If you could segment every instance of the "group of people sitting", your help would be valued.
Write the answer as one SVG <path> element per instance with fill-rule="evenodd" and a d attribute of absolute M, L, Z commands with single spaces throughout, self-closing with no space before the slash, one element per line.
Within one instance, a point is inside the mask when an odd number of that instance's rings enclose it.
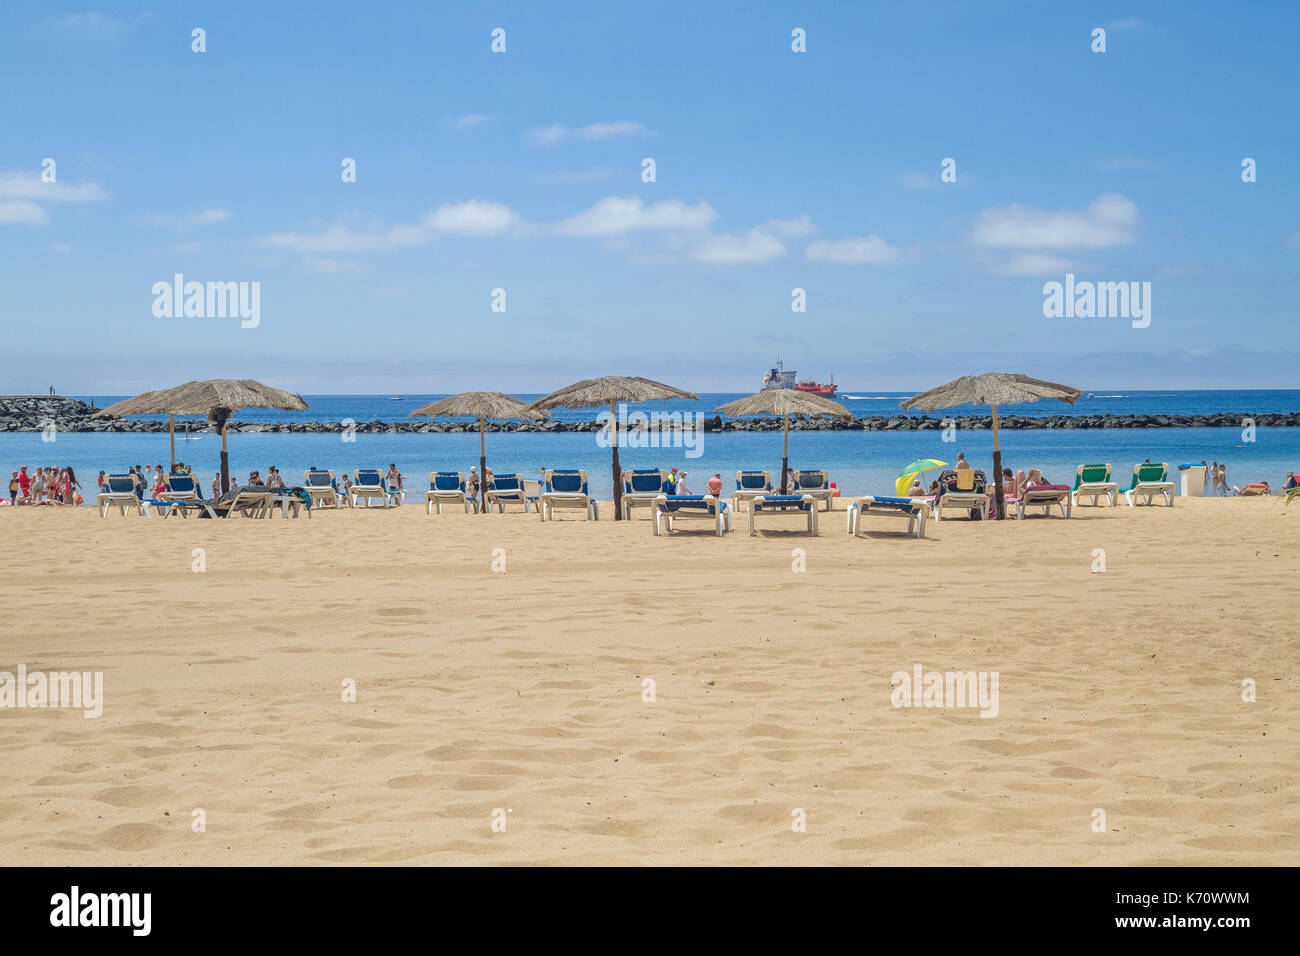
<path fill-rule="evenodd" d="M 81 486 L 71 466 L 55 467 L 38 467 L 29 473 L 28 466 L 23 466 L 11 474 L 8 499 L 0 499 L 0 503 L 8 506 L 27 505 L 38 505 L 45 506 L 82 504 Z"/>

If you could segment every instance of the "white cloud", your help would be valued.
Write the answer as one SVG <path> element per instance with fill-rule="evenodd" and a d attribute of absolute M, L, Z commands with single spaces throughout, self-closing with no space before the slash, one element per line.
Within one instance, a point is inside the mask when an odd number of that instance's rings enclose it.
<path fill-rule="evenodd" d="M 9 171 L 0 174 L 0 199 L 25 199 L 40 202 L 86 202 L 107 200 L 109 196 L 101 187 L 93 183 L 70 185 L 59 181 L 48 183 L 42 181 L 38 172 Z"/>
<path fill-rule="evenodd" d="M 177 216 L 166 214 L 152 214 L 145 216 L 142 220 L 146 225 L 171 228 L 190 228 L 199 226 L 216 224 L 227 221 L 231 215 L 228 210 L 217 208 L 210 208 L 195 212 Z"/>
<path fill-rule="evenodd" d="M 422 223 L 434 233 L 482 236 L 498 235 L 506 231 L 517 222 L 517 215 L 506 206 L 477 200 L 472 200 L 459 204 L 445 204 L 423 218 Z"/>
<path fill-rule="evenodd" d="M 640 197 L 608 197 L 598 202 L 595 206 L 557 224 L 556 230 L 559 234 L 577 236 L 608 235 L 646 229 L 696 229 L 706 227 L 716 218 L 716 212 L 706 203 L 702 202 L 692 207 L 679 200 L 667 200 L 647 206 Z"/>
<path fill-rule="evenodd" d="M 454 128 L 459 129 L 468 129 L 490 121 L 496 117 L 492 114 L 470 113 L 448 120 L 448 124 Z"/>
<path fill-rule="evenodd" d="M 977 245 L 1036 249 L 1049 248 L 1103 248 L 1132 242 L 1137 221 L 1137 204 L 1118 194 L 1103 194 L 1084 210 L 1061 209 L 1054 212 L 1017 205 L 986 209 L 978 216 L 974 227 L 973 238 Z"/>
<path fill-rule="evenodd" d="M 619 121 L 611 122 L 595 123 L 575 128 L 571 128 L 558 124 L 532 130 L 527 135 L 527 140 L 535 145 L 555 145 L 566 142 L 579 141 L 591 141 L 623 136 L 654 135 L 639 121 Z"/>
<path fill-rule="evenodd" d="M 441 235 L 488 236 L 499 235 L 515 225 L 519 219 L 507 206 L 476 200 L 458 204 L 446 204 L 428 213 L 416 224 L 405 224 L 363 232 L 357 231 L 345 225 L 335 224 L 315 233 L 281 232 L 265 237 L 261 243 L 269 247 L 308 253 L 325 253 L 383 251 L 424 244 Z"/>
<path fill-rule="evenodd" d="M 732 264 L 765 262 L 785 254 L 787 248 L 777 237 L 761 229 L 755 229 L 743 234 L 722 234 L 709 237 L 694 250 L 693 256 L 697 261 L 719 264 Z"/>
<path fill-rule="evenodd" d="M 864 238 L 858 237 L 835 240 L 821 240 L 810 243 L 804 252 L 810 261 L 843 264 L 883 264 L 895 261 L 899 258 L 899 251 L 879 236 L 872 235 Z"/>
<path fill-rule="evenodd" d="M 777 235 L 789 237 L 800 237 L 810 235 L 817 231 L 809 216 L 805 215 L 799 218 L 786 220 L 778 219 L 769 219 L 758 227 L 759 230 Z"/>
<path fill-rule="evenodd" d="M 22 199 L 0 200 L 0 224 L 32 224 L 39 225 L 48 222 L 48 216 L 43 208 L 30 200 Z"/>

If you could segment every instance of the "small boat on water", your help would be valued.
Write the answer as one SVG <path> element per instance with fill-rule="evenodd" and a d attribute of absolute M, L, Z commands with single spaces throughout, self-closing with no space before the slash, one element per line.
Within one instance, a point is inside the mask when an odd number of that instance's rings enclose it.
<path fill-rule="evenodd" d="M 405 401 L 404 397 L 399 395 L 389 397 L 389 401 Z"/>

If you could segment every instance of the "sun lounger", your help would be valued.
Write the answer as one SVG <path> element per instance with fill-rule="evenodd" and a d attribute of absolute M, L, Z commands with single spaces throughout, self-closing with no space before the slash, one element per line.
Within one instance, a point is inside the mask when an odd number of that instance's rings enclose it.
<path fill-rule="evenodd" d="M 1239 492 L 1239 496 L 1270 496 L 1270 488 L 1266 483 L 1258 482 L 1249 484 L 1241 488 Z"/>
<path fill-rule="evenodd" d="M 202 499 L 191 499 L 182 498 L 169 500 L 160 500 L 153 502 L 164 518 L 170 517 L 173 513 L 177 513 L 183 518 L 187 518 L 191 511 L 198 513 L 200 517 L 205 514 L 210 518 L 218 517 L 211 503 Z"/>
<path fill-rule="evenodd" d="M 353 506 L 359 500 L 364 502 L 368 508 L 370 499 L 377 498 L 382 502 L 385 509 L 389 508 L 389 494 L 379 470 L 359 470 L 354 470 L 354 482 L 350 489 Z"/>
<path fill-rule="evenodd" d="M 529 509 L 529 499 L 525 489 L 524 479 L 517 473 L 510 474 L 494 474 L 487 487 L 484 500 L 486 510 L 490 511 L 494 503 L 498 508 L 499 513 L 504 513 L 506 503 L 521 503 L 526 514 Z"/>
<path fill-rule="evenodd" d="M 478 507 L 477 499 L 468 498 L 465 476 L 459 472 L 432 472 L 429 477 L 430 489 L 426 493 L 426 513 L 432 515 L 437 508 L 437 513 L 441 515 L 443 504 L 458 504 L 463 506 L 466 513 L 470 513 L 472 507 L 476 512 Z"/>
<path fill-rule="evenodd" d="M 1132 482 L 1128 488 L 1120 489 L 1131 507 L 1135 505 L 1134 498 L 1139 497 L 1144 498 L 1147 505 L 1151 505 L 1154 497 L 1164 495 L 1168 507 L 1173 507 L 1175 487 L 1174 483 L 1168 480 L 1168 463 L 1143 463 L 1135 465 Z"/>
<path fill-rule="evenodd" d="M 982 519 L 988 519 L 989 498 L 986 493 L 987 480 L 982 470 L 960 469 L 954 471 L 944 471 L 938 479 L 940 493 L 932 508 L 935 521 L 942 520 L 943 509 L 960 510 L 973 517 L 973 512 L 978 511 Z"/>
<path fill-rule="evenodd" d="M 214 510 L 228 519 L 237 516 L 248 518 L 261 518 L 266 516 L 271 504 L 271 500 L 275 495 L 274 490 L 259 486 L 243 486 L 219 500 Z M 225 498 L 229 497 L 228 503 Z"/>
<path fill-rule="evenodd" d="M 624 487 L 622 497 L 623 517 L 628 520 L 632 508 L 641 505 L 652 507 L 658 496 L 667 494 L 668 490 L 667 480 L 668 474 L 664 469 L 635 469 L 623 471 Z"/>
<path fill-rule="evenodd" d="M 304 471 L 306 490 L 311 497 L 313 506 L 331 506 L 335 508 L 341 508 L 339 495 L 334 485 L 335 476 L 333 472 L 328 470 Z"/>
<path fill-rule="evenodd" d="M 829 476 L 827 470 L 800 470 L 792 474 L 797 485 L 797 493 L 811 495 L 814 499 L 825 502 L 825 511 L 833 511 L 834 490 L 829 485 Z"/>
<path fill-rule="evenodd" d="M 890 496 L 865 496 L 849 506 L 847 526 L 848 533 L 852 536 L 856 536 L 861 526 L 861 517 L 866 514 L 901 517 L 907 519 L 907 533 L 912 534 L 914 529 L 917 538 L 924 538 L 927 513 L 930 509 L 930 502 L 922 498 L 909 498 Z"/>
<path fill-rule="evenodd" d="M 1098 498 L 1104 495 L 1111 506 L 1116 506 L 1118 502 L 1119 485 L 1111 480 L 1111 464 L 1082 464 L 1077 468 L 1075 481 L 1072 491 L 1073 504 L 1077 506 L 1081 497 L 1089 497 L 1095 507 Z"/>
<path fill-rule="evenodd" d="M 727 531 L 731 531 L 731 509 L 726 501 L 709 495 L 676 496 L 660 495 L 655 500 L 654 535 L 659 536 L 665 526 L 670 533 L 673 529 L 674 518 L 690 517 L 705 518 L 714 521 L 717 535 L 721 536 Z"/>
<path fill-rule="evenodd" d="M 129 508 L 133 508 L 147 517 L 151 517 L 149 503 L 143 500 L 137 493 L 137 478 L 131 474 L 123 475 L 107 475 L 101 488 L 96 497 L 96 502 L 101 514 L 101 518 L 106 517 L 108 509 L 116 506 L 120 511 L 121 515 L 125 516 Z"/>
<path fill-rule="evenodd" d="M 748 532 L 752 537 L 756 532 L 756 516 L 765 513 L 797 511 L 805 512 L 807 517 L 807 530 L 810 535 L 818 535 L 817 500 L 813 495 L 806 493 L 789 495 L 770 495 L 758 496 L 751 499 L 748 511 Z"/>
<path fill-rule="evenodd" d="M 1072 489 L 1065 485 L 1039 485 L 1028 488 L 1020 497 L 1004 499 L 1008 505 L 1014 505 L 1014 513 L 1017 519 L 1024 519 L 1026 507 L 1042 507 L 1044 516 L 1049 515 L 1051 505 L 1057 505 L 1060 509 L 1063 518 L 1071 518 L 1073 502 Z"/>
<path fill-rule="evenodd" d="M 542 521 L 554 520 L 555 508 L 575 508 L 585 510 L 588 520 L 598 520 L 598 502 L 589 494 L 586 470 L 552 470 L 544 471 L 544 487 L 540 496 L 540 517 Z"/>
<path fill-rule="evenodd" d="M 200 500 L 197 481 L 192 474 L 173 474 L 165 478 L 166 490 L 158 493 L 155 500 L 160 503 L 171 501 L 187 500 L 191 501 Z"/>
<path fill-rule="evenodd" d="M 740 502 L 750 500 L 759 495 L 765 495 L 769 493 L 767 489 L 770 482 L 770 474 L 765 471 L 736 471 L 736 489 L 732 496 L 732 509 L 739 510 Z"/>
<path fill-rule="evenodd" d="M 544 487 L 541 481 L 534 479 L 523 479 L 522 484 L 526 503 L 532 505 L 532 507 L 540 513 L 541 505 L 541 497 Z"/>

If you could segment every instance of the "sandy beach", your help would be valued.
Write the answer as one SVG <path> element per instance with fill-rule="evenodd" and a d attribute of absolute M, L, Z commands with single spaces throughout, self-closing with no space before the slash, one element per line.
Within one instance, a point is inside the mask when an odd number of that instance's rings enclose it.
<path fill-rule="evenodd" d="M 2 509 L 8 623 L 0 669 L 103 671 L 103 716 L 53 708 L 0 710 L 0 834 L 9 864 L 1091 864 L 1300 864 L 1298 584 L 1300 507 L 1266 499 L 1178 499 L 1176 508 L 1077 508 L 1074 519 L 932 523 L 923 542 L 902 535 L 902 523 L 877 518 L 857 540 L 845 535 L 843 501 L 810 539 L 795 517 L 773 519 L 761 536 L 712 536 L 701 521 L 656 539 L 643 509 L 632 522 L 585 522 L 570 512 L 545 525 L 534 514 L 426 516 L 423 508 L 316 512 L 312 520 L 147 520 L 80 509 Z M 928 669 L 999 672 L 1000 710 L 891 707 L 891 674 Z M 806 572 L 792 571 L 793 549 L 805 549 Z M 1245 678 L 1257 682 L 1257 701 L 1242 702 Z M 356 702 L 342 700 L 344 680 L 356 680 Z M 1105 549 L 1106 572 L 1094 573 L 1094 549 Z M 1105 832 L 1093 832 L 1094 809 L 1105 810 Z M 806 833 L 792 830 L 795 810 L 806 813 Z M 494 549 L 504 550 L 505 573 L 493 571 Z"/>

